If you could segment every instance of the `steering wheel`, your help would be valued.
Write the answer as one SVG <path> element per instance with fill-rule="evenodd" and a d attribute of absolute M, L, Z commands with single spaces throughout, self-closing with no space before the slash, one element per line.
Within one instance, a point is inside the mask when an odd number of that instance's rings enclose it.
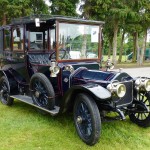
<path fill-rule="evenodd" d="M 65 58 L 66 54 L 66 50 L 64 49 L 60 49 L 59 52 L 59 58 L 61 59 Z M 49 59 L 52 60 L 50 59 L 55 59 L 56 61 L 56 51 L 54 51 L 54 52 L 50 54 Z"/>

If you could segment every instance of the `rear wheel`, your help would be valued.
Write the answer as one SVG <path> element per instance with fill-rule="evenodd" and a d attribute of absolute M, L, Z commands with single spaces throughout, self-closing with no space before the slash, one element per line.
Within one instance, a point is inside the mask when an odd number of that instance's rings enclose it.
<path fill-rule="evenodd" d="M 4 76 L 0 78 L 0 98 L 1 102 L 5 105 L 11 106 L 13 103 L 13 98 L 10 98 L 10 88 L 8 79 Z"/>
<path fill-rule="evenodd" d="M 46 108 L 51 110 L 54 109 L 55 103 L 55 97 L 54 90 L 52 86 L 52 85 L 48 79 L 44 74 L 40 73 L 37 73 L 33 75 L 30 82 L 30 86 L 33 102 L 37 105 L 41 107 Z"/>
<path fill-rule="evenodd" d="M 99 111 L 97 106 L 94 100 L 89 96 L 85 94 L 78 94 L 76 100 L 75 99 L 74 112 L 74 120 L 76 129 L 79 136 L 85 143 L 89 145 L 93 145 L 96 144 L 100 136 L 101 128 L 101 120 Z"/>
<path fill-rule="evenodd" d="M 135 112 L 134 113 L 130 113 L 129 116 L 130 120 L 135 123 L 139 125 L 140 126 L 145 127 L 149 127 L 150 125 L 150 92 L 141 92 L 137 94 L 135 98 L 138 102 L 141 102 L 139 103 L 133 103 L 133 106 L 132 106 L 135 110 Z"/>

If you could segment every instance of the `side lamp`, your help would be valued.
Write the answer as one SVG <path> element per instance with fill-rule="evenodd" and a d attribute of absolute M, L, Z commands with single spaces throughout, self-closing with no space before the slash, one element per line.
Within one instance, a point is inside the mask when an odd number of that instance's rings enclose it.
<path fill-rule="evenodd" d="M 60 69 L 57 65 L 56 62 L 51 62 L 51 67 L 49 68 L 50 72 L 51 72 L 50 77 L 57 77 L 57 75 L 60 71 Z"/>

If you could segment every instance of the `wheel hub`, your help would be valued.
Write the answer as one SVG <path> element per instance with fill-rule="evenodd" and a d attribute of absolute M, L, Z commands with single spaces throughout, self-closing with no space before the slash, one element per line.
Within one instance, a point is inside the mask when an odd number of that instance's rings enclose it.
<path fill-rule="evenodd" d="M 80 124 L 81 124 L 83 120 L 81 116 L 78 116 L 77 119 L 77 123 Z"/>
<path fill-rule="evenodd" d="M 40 92 L 36 91 L 35 94 L 35 95 L 38 99 L 40 95 Z"/>
<path fill-rule="evenodd" d="M 2 90 L 1 89 L 0 94 L 3 94 L 4 91 Z"/>

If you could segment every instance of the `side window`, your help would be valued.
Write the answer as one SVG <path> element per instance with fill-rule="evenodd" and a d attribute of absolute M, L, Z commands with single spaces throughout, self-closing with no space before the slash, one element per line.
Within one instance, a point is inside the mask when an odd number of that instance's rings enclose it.
<path fill-rule="evenodd" d="M 17 29 L 13 29 L 13 50 L 18 51 L 23 50 L 23 28 L 15 28 Z"/>
<path fill-rule="evenodd" d="M 50 42 L 51 49 L 55 50 L 56 48 L 55 34 L 55 29 L 51 29 L 53 30 L 50 30 L 50 36 L 51 40 L 50 38 L 51 44 Z"/>
<path fill-rule="evenodd" d="M 4 32 L 4 50 L 10 50 L 11 48 L 11 30 L 9 29 L 5 29 Z"/>

